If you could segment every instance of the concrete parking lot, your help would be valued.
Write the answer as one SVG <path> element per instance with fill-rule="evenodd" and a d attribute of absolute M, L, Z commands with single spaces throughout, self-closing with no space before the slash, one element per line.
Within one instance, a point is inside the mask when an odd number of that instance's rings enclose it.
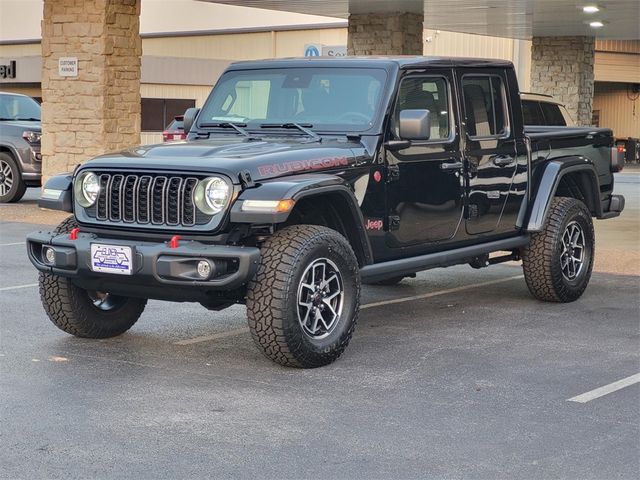
<path fill-rule="evenodd" d="M 618 175 L 616 191 L 627 196 L 627 208 L 620 218 L 597 223 L 597 267 L 588 290 L 578 302 L 563 305 L 541 303 L 529 296 L 519 265 L 502 265 L 478 271 L 466 266 L 424 272 L 396 287 L 365 287 L 359 325 L 349 349 L 334 365 L 314 370 L 283 369 L 264 358 L 253 345 L 245 325 L 244 308 L 239 306 L 220 312 L 210 312 L 197 305 L 151 301 L 135 328 L 119 338 L 97 341 L 77 339 L 57 330 L 47 319 L 39 302 L 36 273 L 25 256 L 23 235 L 58 218 L 34 207 L 35 191 L 19 206 L 0 207 L 0 346 L 1 478 L 377 478 L 632 479 L 640 472 L 640 383 L 582 402 L 567 400 L 640 373 L 640 173 Z"/>

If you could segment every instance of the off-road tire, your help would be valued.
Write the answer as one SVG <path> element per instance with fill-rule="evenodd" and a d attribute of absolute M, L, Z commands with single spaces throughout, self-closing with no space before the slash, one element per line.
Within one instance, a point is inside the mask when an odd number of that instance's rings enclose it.
<path fill-rule="evenodd" d="M 340 356 L 348 345 L 356 326 L 359 308 L 361 286 L 358 265 L 354 252 L 346 239 L 334 230 L 322 226 L 308 225 L 294 225 L 277 232 L 265 241 L 261 248 L 261 260 L 256 274 L 248 286 L 247 305 L 248 324 L 254 341 L 267 357 L 279 364 L 292 367 L 313 368 L 330 364 Z M 343 307 L 334 329 L 323 339 L 312 338 L 303 330 L 298 317 L 299 307 L 298 303 L 299 287 L 305 271 L 315 260 L 327 258 L 336 265 L 342 278 L 343 292 Z"/>
<path fill-rule="evenodd" d="M 554 302 L 571 302 L 577 300 L 584 292 L 589 282 L 592 272 L 595 250 L 595 237 L 591 213 L 583 202 L 573 198 L 561 197 L 555 197 L 552 202 L 548 219 L 543 230 L 532 235 L 529 245 L 522 249 L 522 255 L 524 275 L 528 287 L 533 296 L 543 301 Z M 560 257 L 563 249 L 562 238 L 568 225 L 576 221 L 584 233 L 585 247 L 585 258 L 580 273 L 572 280 L 568 280 L 562 273 Z"/>
<path fill-rule="evenodd" d="M 4 195 L 0 194 L 0 203 L 11 203 L 16 202 L 22 199 L 26 191 L 26 185 L 22 178 L 21 172 L 15 159 L 9 153 L 0 152 L 0 165 L 7 165 L 10 171 L 13 181 L 11 188 Z M 2 175 L 1 170 L 0 175 Z"/>
<path fill-rule="evenodd" d="M 95 306 L 87 291 L 73 284 L 69 278 L 41 272 L 39 276 L 39 290 L 42 303 L 49 318 L 58 328 L 74 336 L 85 338 L 107 338 L 117 336 L 125 332 L 134 325 L 144 310 L 147 300 L 143 299 L 124 297 L 116 297 L 114 308 L 107 310 L 103 310 Z M 78 225 L 72 215 L 65 220 L 55 229 L 55 233 L 68 233 Z"/>

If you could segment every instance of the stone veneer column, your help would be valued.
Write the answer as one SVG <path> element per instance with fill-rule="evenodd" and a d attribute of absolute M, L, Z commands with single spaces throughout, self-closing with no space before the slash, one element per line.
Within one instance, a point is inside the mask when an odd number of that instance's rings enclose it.
<path fill-rule="evenodd" d="M 423 14 L 407 13 L 374 13 L 370 14 L 350 14 L 348 28 L 348 55 L 423 55 L 423 24 L 424 18 Z"/>
<path fill-rule="evenodd" d="M 42 130 L 43 178 L 63 172 L 70 171 L 78 164 L 96 155 L 136 145 L 140 143 L 140 119 L 141 101 L 140 97 L 141 39 L 139 33 L 140 0 L 45 0 L 42 27 L 42 54 L 43 60 L 42 83 Z M 78 77 L 61 77 L 58 71 L 59 57 L 78 57 Z"/>
<path fill-rule="evenodd" d="M 532 44 L 531 92 L 551 95 L 564 104 L 575 122 L 579 125 L 591 125 L 594 88 L 594 73 L 595 37 L 534 37 Z"/>

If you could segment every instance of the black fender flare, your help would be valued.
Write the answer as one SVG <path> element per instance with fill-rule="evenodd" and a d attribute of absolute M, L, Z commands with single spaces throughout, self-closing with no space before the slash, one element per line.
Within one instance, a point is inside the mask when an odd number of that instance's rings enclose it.
<path fill-rule="evenodd" d="M 73 213 L 73 175 L 70 173 L 50 177 L 46 182 L 41 192 L 41 196 L 38 200 L 38 206 L 47 209 L 63 211 Z"/>
<path fill-rule="evenodd" d="M 369 240 L 365 230 L 363 216 L 352 188 L 345 180 L 338 176 L 327 174 L 303 174 L 277 178 L 257 183 L 254 187 L 243 190 L 239 195 L 232 207 L 229 220 L 233 224 L 280 224 L 286 222 L 290 215 L 291 211 L 278 213 L 264 212 L 247 212 L 242 210 L 242 203 L 247 200 L 260 200 L 275 201 L 292 199 L 297 202 L 302 199 L 325 194 L 336 194 L 341 196 L 348 209 L 347 213 L 357 233 L 358 248 L 361 252 L 364 264 L 372 263 L 373 257 Z"/>
<path fill-rule="evenodd" d="M 537 167 L 543 170 L 536 176 L 537 180 L 529 210 L 526 231 L 531 232 L 537 232 L 543 229 L 549 214 L 551 204 L 561 180 L 565 175 L 578 172 L 585 173 L 587 177 L 592 194 L 596 195 L 588 206 L 592 210 L 592 214 L 598 218 L 602 216 L 602 207 L 599 196 L 599 185 L 597 172 L 592 160 L 582 156 L 574 156 L 570 157 L 558 157 L 548 162 L 543 166 Z"/>

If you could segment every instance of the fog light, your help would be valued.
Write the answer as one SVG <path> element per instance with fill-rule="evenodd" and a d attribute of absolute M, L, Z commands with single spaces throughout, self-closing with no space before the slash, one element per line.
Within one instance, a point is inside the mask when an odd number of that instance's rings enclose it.
<path fill-rule="evenodd" d="M 197 272 L 200 277 L 204 279 L 208 279 L 211 274 L 211 270 L 212 272 L 211 266 L 209 262 L 205 260 L 202 260 L 198 262 L 197 267 Z"/>
<path fill-rule="evenodd" d="M 44 256 L 47 263 L 51 264 L 55 264 L 55 250 L 52 248 L 46 248 L 44 252 Z"/>

